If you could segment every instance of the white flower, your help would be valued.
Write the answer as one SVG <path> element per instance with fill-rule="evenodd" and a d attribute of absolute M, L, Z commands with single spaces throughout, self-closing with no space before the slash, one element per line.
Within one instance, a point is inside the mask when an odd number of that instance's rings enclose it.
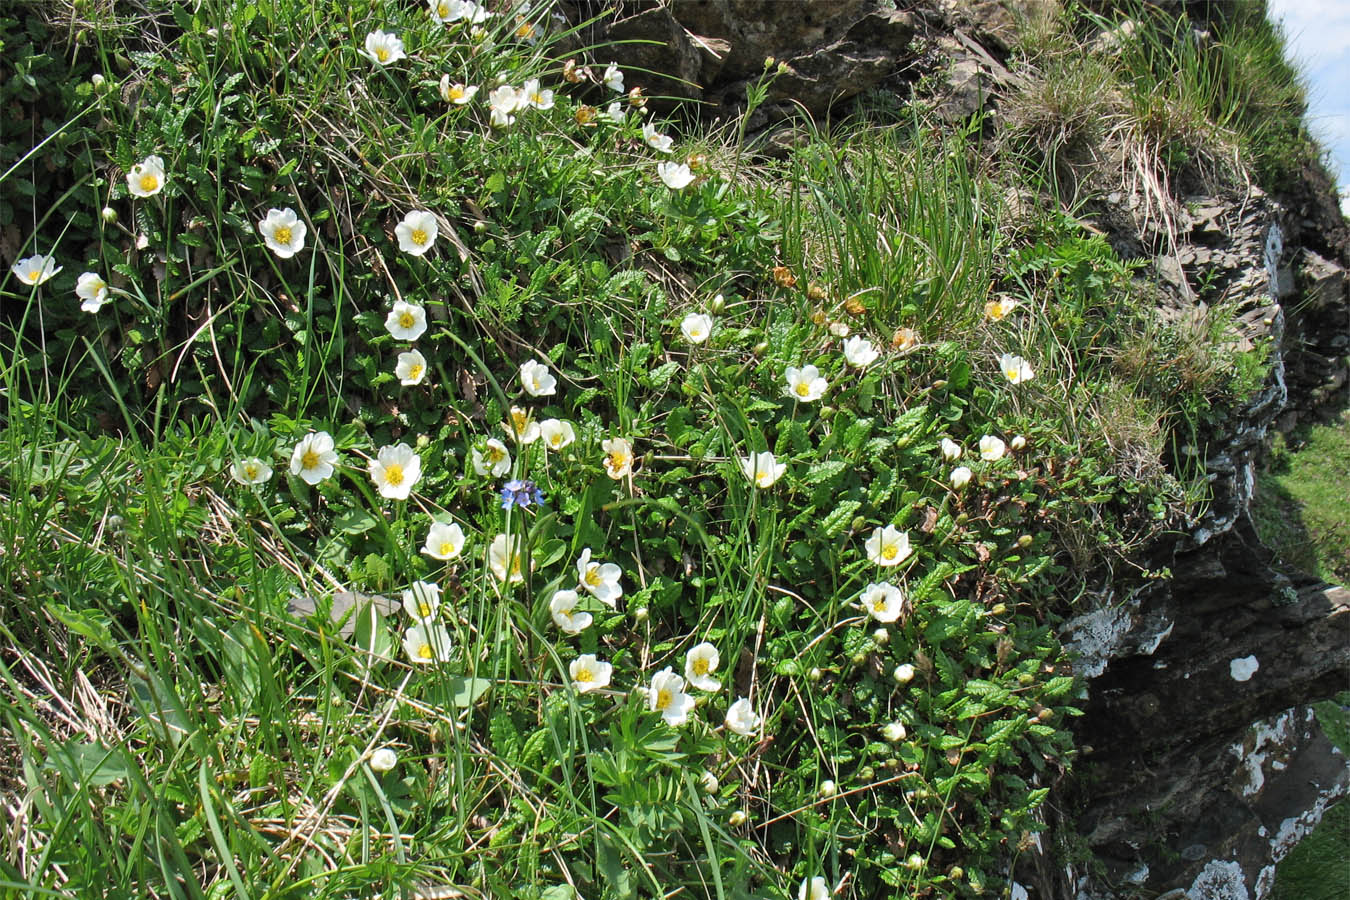
<path fill-rule="evenodd" d="M 583 611 L 579 612 L 574 611 L 580 597 L 575 590 L 558 590 L 553 595 L 550 602 L 550 611 L 553 622 L 563 631 L 569 634 L 577 634 L 592 624 L 593 616 L 588 612 Z"/>
<path fill-rule="evenodd" d="M 421 465 L 420 458 L 414 450 L 405 443 L 401 442 L 395 445 L 382 447 L 378 452 L 377 458 L 369 461 L 369 474 L 382 497 L 399 500 L 407 500 L 412 489 L 421 478 Z"/>
<path fill-rule="evenodd" d="M 232 477 L 239 483 L 247 485 L 254 485 L 267 482 L 272 476 L 273 470 L 266 462 L 256 457 L 251 457 L 234 462 L 231 468 Z"/>
<path fill-rule="evenodd" d="M 712 692 L 719 691 L 721 686 L 719 681 L 711 677 L 720 663 L 720 656 L 715 646 L 708 642 L 702 642 L 689 650 L 686 657 L 685 677 L 692 686 L 701 690 Z"/>
<path fill-rule="evenodd" d="M 772 452 L 764 451 L 741 458 L 741 467 L 747 478 L 758 488 L 765 489 L 773 485 L 786 472 L 787 464 L 777 462 Z"/>
<path fill-rule="evenodd" d="M 395 370 L 395 375 L 399 378 L 402 385 L 408 386 L 420 384 L 425 376 L 427 364 L 424 356 L 417 349 L 398 354 Z"/>
<path fill-rule="evenodd" d="M 520 377 L 524 390 L 532 396 L 548 396 L 556 393 L 556 379 L 550 372 L 545 364 L 533 360 L 528 360 L 520 366 Z"/>
<path fill-rule="evenodd" d="M 1021 435 L 1016 435 L 1009 444 L 1011 451 L 1018 452 L 1022 450 L 1026 447 L 1027 442 L 1025 437 Z"/>
<path fill-rule="evenodd" d="M 658 175 L 668 188 L 678 191 L 688 186 L 695 178 L 687 164 L 668 161 L 658 162 L 656 167 Z"/>
<path fill-rule="evenodd" d="M 403 43 L 395 34 L 383 32 L 382 30 L 375 30 L 367 35 L 364 45 L 364 55 L 381 66 L 388 65 L 403 59 L 405 55 Z"/>
<path fill-rule="evenodd" d="M 401 251 L 417 256 L 425 254 L 435 241 L 438 235 L 438 223 L 434 214 L 426 210 L 413 210 L 406 214 L 402 221 L 395 228 L 395 234 Z"/>
<path fill-rule="evenodd" d="M 625 89 L 624 82 L 624 77 L 616 63 L 611 62 L 607 67 L 604 72 L 602 80 L 604 84 L 616 93 L 624 93 Z"/>
<path fill-rule="evenodd" d="M 700 313 L 690 313 L 684 317 L 681 323 L 681 330 L 684 336 L 690 343 L 698 344 L 707 340 L 712 330 L 713 320 L 709 315 Z"/>
<path fill-rule="evenodd" d="M 432 19 L 439 24 L 448 24 L 458 20 L 462 15 L 461 0 L 427 0 Z"/>
<path fill-rule="evenodd" d="M 10 267 L 13 274 L 26 284 L 34 286 L 41 285 L 64 268 L 56 265 L 53 256 L 35 255 L 30 257 L 18 260 Z"/>
<path fill-rule="evenodd" d="M 896 667 L 893 672 L 893 679 L 900 684 L 905 684 L 912 680 L 915 674 L 915 667 L 911 664 L 905 663 Z"/>
<path fill-rule="evenodd" d="M 1035 376 L 1032 368 L 1022 357 L 1004 353 L 1000 360 L 1000 367 L 1003 374 L 1011 384 L 1019 384 L 1030 380 Z"/>
<path fill-rule="evenodd" d="M 884 726 L 882 730 L 883 737 L 889 742 L 895 743 L 904 740 L 907 735 L 907 731 L 903 723 L 897 721 L 893 721 Z"/>
<path fill-rule="evenodd" d="M 956 442 L 944 437 L 941 442 L 940 448 L 943 459 L 947 461 L 954 461 L 960 458 L 963 452 L 961 445 Z"/>
<path fill-rule="evenodd" d="M 682 726 L 687 721 L 688 715 L 695 705 L 694 697 L 684 692 L 685 681 L 669 667 L 654 675 L 648 693 L 649 710 L 660 712 L 667 725 L 674 727 Z"/>
<path fill-rule="evenodd" d="M 799 369 L 795 367 L 788 367 L 785 372 L 787 385 L 785 394 L 795 400 L 805 402 L 817 401 L 825 392 L 827 388 L 827 383 L 815 365 L 808 365 Z"/>
<path fill-rule="evenodd" d="M 667 153 L 671 152 L 673 145 L 673 140 L 670 136 L 663 135 L 658 132 L 653 124 L 648 123 L 643 125 L 642 130 L 642 135 L 643 141 L 658 152 Z"/>
<path fill-rule="evenodd" d="M 625 120 L 627 113 L 620 101 L 616 100 L 609 105 L 604 112 L 604 117 L 615 124 L 620 124 Z"/>
<path fill-rule="evenodd" d="M 612 664 L 598 660 L 594 654 L 582 654 L 569 663 L 569 673 L 574 687 L 580 694 L 609 686 L 612 674 Z"/>
<path fill-rule="evenodd" d="M 451 639 L 448 631 L 443 625 L 424 623 L 411 625 L 404 633 L 403 646 L 411 661 L 416 664 L 425 664 L 448 661 L 450 657 Z"/>
<path fill-rule="evenodd" d="M 91 313 L 97 313 L 106 302 L 110 299 L 108 286 L 105 280 L 95 272 L 85 272 L 78 277 L 75 290 L 77 296 L 82 299 L 80 310 Z"/>
<path fill-rule="evenodd" d="M 874 619 L 883 623 L 891 623 L 898 620 L 905 608 L 905 597 L 899 588 L 887 582 L 869 584 L 863 591 L 861 597 L 862 608 Z"/>
<path fill-rule="evenodd" d="M 427 330 L 426 314 L 423 307 L 400 300 L 395 302 L 385 321 L 385 327 L 393 337 L 400 340 L 415 341 Z"/>
<path fill-rule="evenodd" d="M 1002 458 L 1005 453 L 1006 447 L 1003 441 L 996 436 L 984 435 L 979 442 L 980 458 L 985 461 L 996 461 Z"/>
<path fill-rule="evenodd" d="M 576 438 L 574 427 L 569 422 L 556 419 L 548 419 L 539 424 L 539 433 L 543 439 L 547 448 L 553 451 L 560 451 L 574 442 Z"/>
<path fill-rule="evenodd" d="M 464 105 L 470 102 L 479 89 L 475 86 L 458 83 L 451 84 L 449 74 L 444 74 L 441 79 L 439 87 L 440 95 L 445 102 L 457 105 Z"/>
<path fill-rule="evenodd" d="M 879 353 L 872 343 L 865 338 L 854 336 L 843 341 L 843 351 L 847 362 L 857 368 L 865 368 L 873 363 L 879 357 Z"/>
<path fill-rule="evenodd" d="M 152 155 L 133 166 L 126 178 L 129 191 L 135 196 L 144 198 L 156 195 L 161 191 L 167 180 L 162 159 L 157 155 Z"/>
<path fill-rule="evenodd" d="M 489 100 L 491 124 L 495 127 L 506 127 L 515 121 L 514 113 L 525 104 L 525 99 L 522 93 L 510 85 L 501 85 L 489 93 Z"/>
<path fill-rule="evenodd" d="M 258 228 L 264 239 L 265 245 L 280 258 L 290 258 L 303 249 L 307 228 L 305 224 L 290 207 L 279 210 L 274 208 L 269 210 L 265 218 L 259 222 Z"/>
<path fill-rule="evenodd" d="M 519 536 L 509 536 L 505 534 L 498 534 L 491 543 L 488 553 L 489 567 L 498 580 L 505 582 L 520 582 L 524 580 L 522 569 L 523 563 Z"/>
<path fill-rule="evenodd" d="M 610 607 L 615 609 L 617 601 L 624 593 L 620 581 L 622 571 L 619 566 L 613 563 L 601 563 L 591 560 L 591 549 L 588 547 L 583 549 L 576 566 L 579 580 L 579 586 L 593 595 L 596 599 Z"/>
<path fill-rule="evenodd" d="M 840 321 L 834 321 L 829 324 L 828 330 L 831 335 L 842 338 L 849 337 L 851 330 L 847 323 Z M 847 346 L 845 350 L 847 355 Z"/>
<path fill-rule="evenodd" d="M 293 451 L 290 466 L 291 474 L 299 477 L 311 486 L 330 477 L 338 460 L 332 437 L 326 432 L 311 432 L 301 439 Z"/>
<path fill-rule="evenodd" d="M 456 559 L 461 553 L 466 539 L 462 529 L 457 523 L 449 523 L 433 522 L 430 528 L 421 552 L 437 560 L 446 561 Z"/>
<path fill-rule="evenodd" d="M 368 763 L 372 771 L 379 773 L 387 773 L 397 766 L 398 757 L 395 751 L 387 747 L 383 747 L 372 752 L 369 757 Z"/>
<path fill-rule="evenodd" d="M 993 321 L 999 321 L 1009 314 L 1018 304 L 1015 299 L 1009 297 L 1006 297 L 987 302 L 984 307 L 986 315 Z"/>
<path fill-rule="evenodd" d="M 949 478 L 952 487 L 956 489 L 960 489 L 966 486 L 971 479 L 973 474 L 971 469 L 965 466 L 958 466 L 951 471 Z"/>
<path fill-rule="evenodd" d="M 528 411 L 520 407 L 512 406 L 509 412 L 508 419 L 504 424 L 504 429 L 509 437 L 521 445 L 527 445 L 539 439 L 541 435 L 540 425 L 530 415 Z"/>
<path fill-rule="evenodd" d="M 702 790 L 708 794 L 715 794 L 720 786 L 717 778 L 715 774 L 709 770 L 705 770 L 700 777 L 699 783 Z"/>
<path fill-rule="evenodd" d="M 817 876 L 803 881 L 798 892 L 798 900 L 830 900 L 830 891 L 824 878 Z"/>
<path fill-rule="evenodd" d="M 630 474 L 634 460 L 632 444 L 626 438 L 612 438 L 602 442 L 601 447 L 606 455 L 604 466 L 608 475 L 611 479 L 618 480 Z"/>
<path fill-rule="evenodd" d="M 483 449 L 473 448 L 471 452 L 471 463 L 477 475 L 484 476 L 500 477 L 510 470 L 512 465 L 510 453 L 502 442 L 496 439 L 488 439 Z"/>
<path fill-rule="evenodd" d="M 430 619 L 438 613 L 441 603 L 441 589 L 435 584 L 422 581 L 416 581 L 411 588 L 402 592 L 402 606 L 409 616 L 416 621 L 422 621 Z"/>
<path fill-rule="evenodd" d="M 742 736 L 750 736 L 758 729 L 761 723 L 760 717 L 755 713 L 749 698 L 739 698 L 729 706 L 725 720 L 725 725 L 731 731 Z"/>
<path fill-rule="evenodd" d="M 907 532 L 901 532 L 892 525 L 888 524 L 884 528 L 876 528 L 871 536 L 865 541 L 865 547 L 869 560 L 881 566 L 886 567 L 898 565 L 912 553 Z"/>
<path fill-rule="evenodd" d="M 527 106 L 540 110 L 548 110 L 554 106 L 554 91 L 541 89 L 539 79 L 530 79 L 525 81 L 521 89 L 522 107 Z"/>

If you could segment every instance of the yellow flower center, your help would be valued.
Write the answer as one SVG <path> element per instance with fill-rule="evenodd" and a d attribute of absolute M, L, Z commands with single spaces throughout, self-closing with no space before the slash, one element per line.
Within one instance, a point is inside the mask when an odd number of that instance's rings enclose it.
<path fill-rule="evenodd" d="M 390 485 L 397 486 L 402 484 L 404 480 L 404 471 L 402 465 L 396 463 L 388 465 L 385 469 L 385 479 Z"/>
<path fill-rule="evenodd" d="M 419 617 L 426 618 L 430 616 L 432 612 L 431 606 L 427 602 L 423 601 L 418 604 Z"/>
<path fill-rule="evenodd" d="M 490 462 L 495 463 L 502 461 L 505 456 L 505 451 L 495 446 L 487 446 L 487 455 Z"/>
<path fill-rule="evenodd" d="M 244 471 L 245 475 L 248 480 L 253 480 L 257 478 L 259 470 L 257 466 L 252 464 L 244 466 Z"/>
<path fill-rule="evenodd" d="M 534 103 L 542 103 L 543 100 L 541 92 L 536 91 L 531 93 L 529 100 Z"/>
<path fill-rule="evenodd" d="M 448 95 L 452 101 L 461 99 L 466 95 L 466 91 L 463 87 L 456 85 L 449 88 Z"/>
<path fill-rule="evenodd" d="M 308 449 L 302 454 L 301 461 L 301 466 L 305 469 L 311 469 L 317 467 L 320 462 L 320 456 L 314 449 Z"/>
<path fill-rule="evenodd" d="M 408 329 L 412 328 L 415 323 L 415 316 L 410 312 L 405 311 L 399 315 L 398 321 L 401 328 Z"/>
<path fill-rule="evenodd" d="M 519 26 L 516 32 L 516 37 L 523 39 L 529 39 L 534 35 L 535 30 L 532 24 L 527 22 Z"/>
<path fill-rule="evenodd" d="M 808 382 L 800 381 L 795 385 L 795 391 L 798 396 L 805 397 L 810 393 L 810 386 Z"/>
<path fill-rule="evenodd" d="M 888 560 L 894 559 L 898 555 L 899 549 L 897 545 L 893 544 L 887 544 L 882 547 L 881 554 L 882 558 Z"/>
<path fill-rule="evenodd" d="M 617 470 L 622 468 L 626 462 L 626 456 L 622 452 L 616 451 L 610 453 L 608 457 L 609 466 L 613 469 Z"/>
<path fill-rule="evenodd" d="M 450 12 L 449 3 L 440 3 L 437 8 L 438 10 L 438 15 L 442 17 L 447 17 Z"/>
<path fill-rule="evenodd" d="M 439 550 L 441 556 L 451 556 L 455 551 L 453 543 L 446 541 L 441 543 Z"/>
<path fill-rule="evenodd" d="M 153 174 L 146 173 L 141 175 L 139 181 L 139 185 L 142 191 L 148 193 L 157 190 L 159 183 L 158 177 Z"/>
<path fill-rule="evenodd" d="M 519 554 L 513 554 L 510 563 L 510 574 L 512 577 L 521 575 L 521 560 Z"/>
<path fill-rule="evenodd" d="M 408 374 L 408 379 L 414 381 L 419 380 L 424 370 L 423 366 L 419 364 L 413 364 L 410 368 Z"/>
<path fill-rule="evenodd" d="M 511 411 L 511 419 L 515 431 L 519 433 L 524 433 L 529 425 L 529 419 L 528 414 L 520 410 L 516 409 Z"/>
<path fill-rule="evenodd" d="M 273 233 L 273 237 L 275 241 L 281 244 L 289 244 L 292 239 L 292 233 L 291 228 L 284 226 L 276 227 Z"/>
<path fill-rule="evenodd" d="M 883 612 L 886 608 L 886 598 L 882 595 L 878 595 L 873 602 L 873 610 L 879 612 Z"/>
<path fill-rule="evenodd" d="M 433 649 L 429 643 L 423 643 L 418 649 L 417 654 L 419 658 L 426 659 L 432 659 L 434 655 Z"/>
<path fill-rule="evenodd" d="M 585 583 L 593 587 L 601 586 L 603 582 L 598 573 L 600 568 L 599 564 L 590 564 L 587 569 L 584 578 Z"/>
<path fill-rule="evenodd" d="M 1005 370 L 1005 377 L 1011 381 L 1016 381 L 1019 376 L 1019 369 L 1015 367 L 1010 367 Z"/>
<path fill-rule="evenodd" d="M 549 441 L 550 445 L 555 449 L 560 447 L 563 443 L 564 437 L 561 433 L 556 433 L 551 435 Z"/>
<path fill-rule="evenodd" d="M 381 63 L 388 61 L 388 59 L 390 54 L 387 48 L 382 47 L 378 47 L 375 52 L 377 58 Z"/>
<path fill-rule="evenodd" d="M 579 668 L 574 676 L 574 680 L 578 682 L 588 683 L 594 681 L 594 674 L 590 668 Z"/>
<path fill-rule="evenodd" d="M 34 269 L 27 274 L 27 278 L 30 283 L 37 283 L 42 273 L 42 269 Z"/>
<path fill-rule="evenodd" d="M 708 674 L 709 670 L 709 662 L 706 658 L 700 657 L 693 660 L 691 664 L 691 668 L 694 674 L 700 676 Z"/>
<path fill-rule="evenodd" d="M 426 243 L 428 235 L 424 229 L 420 228 L 415 228 L 411 234 L 411 239 L 415 244 L 420 245 Z"/>
<path fill-rule="evenodd" d="M 664 710 L 669 707 L 673 699 L 673 695 L 671 691 L 663 688 L 657 692 L 656 706 L 658 710 Z"/>

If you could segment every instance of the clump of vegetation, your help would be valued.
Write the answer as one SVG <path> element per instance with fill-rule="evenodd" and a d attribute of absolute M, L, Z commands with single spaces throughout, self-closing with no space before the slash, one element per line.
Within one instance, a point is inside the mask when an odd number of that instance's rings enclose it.
<path fill-rule="evenodd" d="M 1118 350 L 1146 316 L 1131 265 L 1053 206 L 1014 232 L 999 221 L 1003 194 L 975 131 L 940 135 L 923 119 L 859 119 L 816 133 L 783 161 L 756 158 L 737 133 L 692 130 L 649 109 L 638 74 L 608 64 L 604 49 L 564 56 L 550 9 L 464 3 L 208 3 L 151 3 L 135 18 L 98 3 L 64 10 L 65 50 L 40 7 L 5 21 L 5 45 L 25 66 L 4 88 L 29 136 L 15 140 L 0 217 L 15 263 L 4 279 L 0 489 L 7 506 L 0 557 L 0 670 L 6 720 L 4 879 L 26 889 L 184 896 L 330 896 L 444 889 L 525 898 L 669 896 L 992 895 L 1041 827 L 1038 807 L 1075 756 L 1067 726 L 1080 691 L 1054 631 L 1093 566 L 1131 553 L 1196 510 L 1195 483 L 1165 464 L 1181 432 L 1209 405 L 1241 399 L 1211 369 L 1161 388 L 1147 352 L 1131 363 Z"/>
<path fill-rule="evenodd" d="M 1344 502 L 1344 486 L 1350 474 L 1350 432 L 1344 414 L 1335 422 L 1311 425 L 1294 433 L 1292 442 L 1278 434 L 1264 470 L 1258 475 L 1254 515 L 1260 536 L 1287 565 L 1334 583 L 1350 585 L 1350 518 Z"/>

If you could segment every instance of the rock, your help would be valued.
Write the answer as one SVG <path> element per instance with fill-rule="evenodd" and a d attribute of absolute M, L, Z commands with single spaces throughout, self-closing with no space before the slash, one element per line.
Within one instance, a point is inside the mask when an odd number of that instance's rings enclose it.
<path fill-rule="evenodd" d="M 1318 309 L 1345 302 L 1347 294 L 1347 282 L 1345 269 L 1338 265 L 1325 259 L 1311 249 L 1305 248 L 1300 251 L 1299 275 L 1303 285 L 1303 294 L 1309 304 Z"/>

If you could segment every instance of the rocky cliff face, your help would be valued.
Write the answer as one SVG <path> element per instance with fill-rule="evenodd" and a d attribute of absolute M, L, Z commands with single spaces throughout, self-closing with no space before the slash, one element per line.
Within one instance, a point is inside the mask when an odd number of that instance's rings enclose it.
<path fill-rule="evenodd" d="M 1346 401 L 1346 357 L 1350 344 L 1350 236 L 1325 171 L 1312 167 L 1274 199 L 1255 189 L 1227 195 L 1174 197 L 1166 239 L 1137 207 L 1148 199 L 1122 191 L 1097 200 L 1090 217 L 1124 256 L 1152 257 L 1161 294 L 1179 316 L 1195 308 L 1197 279 L 1238 302 L 1244 341 L 1271 346 L 1267 384 L 1226 421 L 1205 453 L 1214 503 L 1181 539 L 1166 539 L 1147 553 L 1149 569 L 1171 571 L 1171 578 L 1136 586 L 1104 584 L 1094 605 L 1065 625 L 1064 635 L 1089 683 L 1090 701 L 1076 732 L 1085 752 L 1074 779 L 1058 786 L 1054 834 L 1017 874 L 1040 897 L 1098 898 L 1135 895 L 1204 900 L 1260 900 L 1273 884 L 1274 865 L 1350 786 L 1345 760 L 1322 732 L 1308 704 L 1350 685 L 1350 592 L 1275 567 L 1253 531 L 1249 511 L 1258 463 L 1270 429 L 1291 429 L 1300 420 Z M 572 1 L 564 5 L 574 22 L 608 11 L 590 38 L 636 41 L 613 50 L 619 62 L 665 75 L 650 93 L 699 100 L 709 118 L 729 118 L 744 108 L 746 89 L 770 57 L 787 65 L 749 128 L 767 128 L 802 109 L 818 118 L 865 90 L 881 87 L 905 98 L 923 78 L 934 110 L 952 122 L 984 110 L 997 130 L 1001 98 L 1021 80 L 1005 63 L 1020 20 L 1034 13 L 1035 2 L 883 3 L 873 0 L 827 0 L 789 5 L 759 0 L 679 0 L 673 3 Z"/>

